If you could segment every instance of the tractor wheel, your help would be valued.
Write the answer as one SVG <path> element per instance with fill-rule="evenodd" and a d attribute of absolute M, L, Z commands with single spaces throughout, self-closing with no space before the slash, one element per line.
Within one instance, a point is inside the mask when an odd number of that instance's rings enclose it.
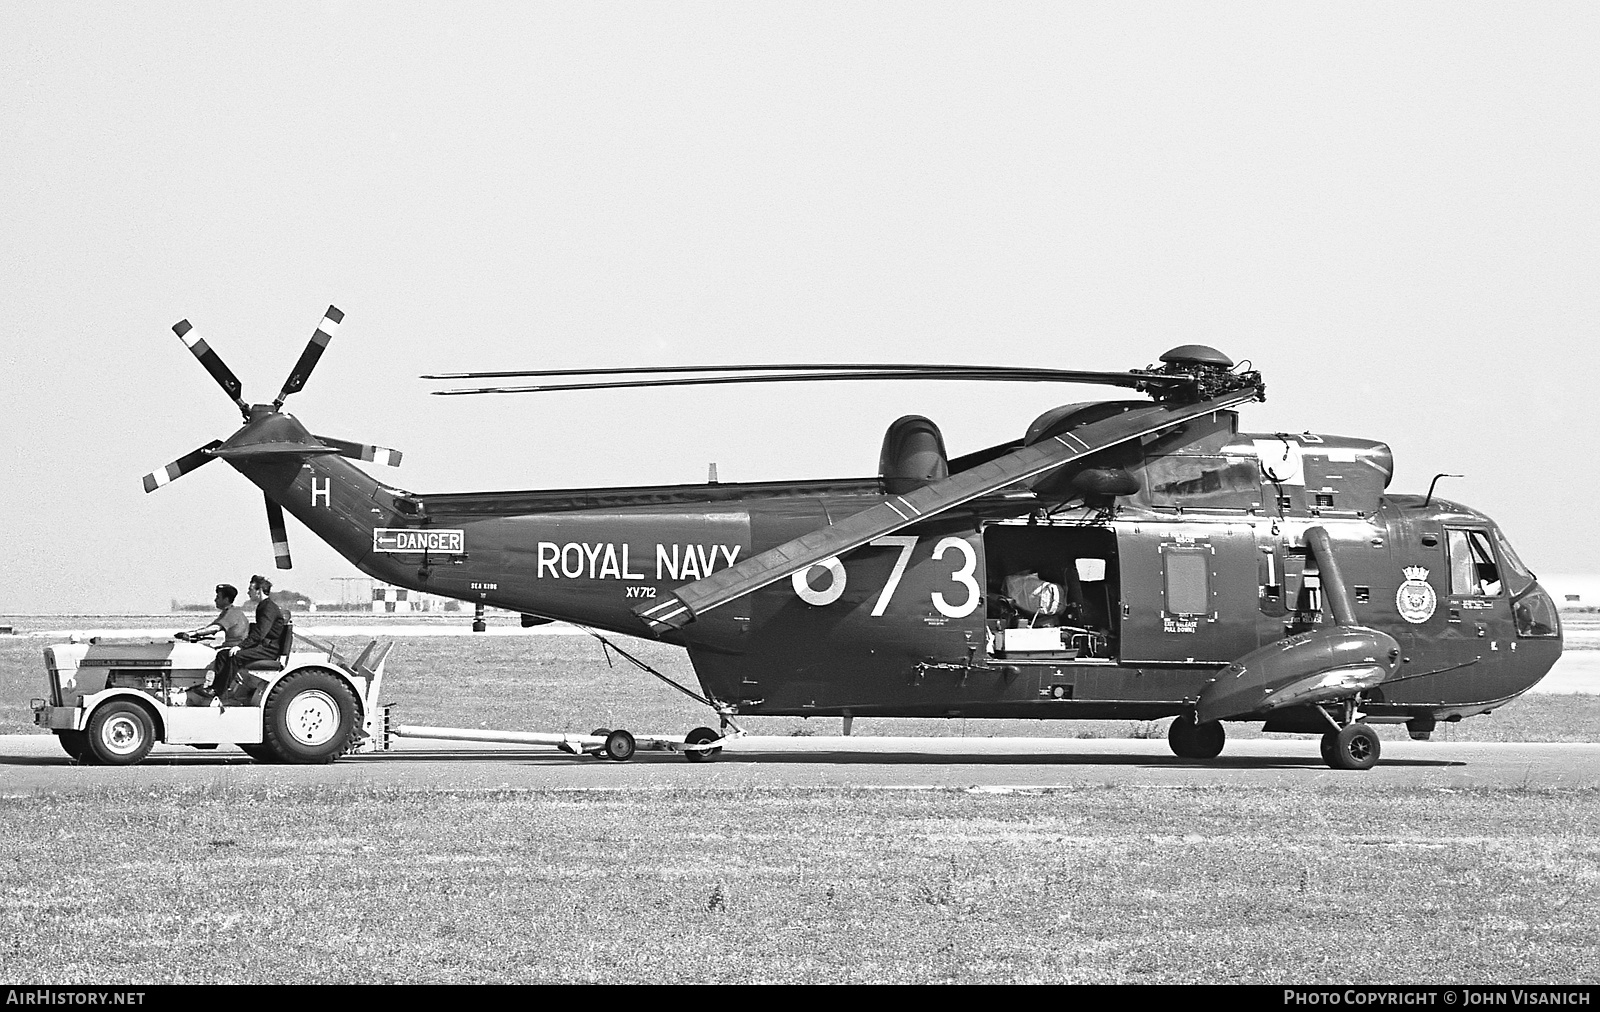
<path fill-rule="evenodd" d="M 635 752 L 636 745 L 634 737 L 627 731 L 619 729 L 608 733 L 603 749 L 603 753 L 606 757 L 618 761 L 626 761 L 632 758 Z"/>
<path fill-rule="evenodd" d="M 56 730 L 55 733 L 62 748 L 71 758 L 80 762 L 90 761 L 87 731 Z"/>
<path fill-rule="evenodd" d="M 723 736 L 719 733 L 707 727 L 697 727 L 686 736 L 685 743 L 689 745 L 700 745 L 715 741 Z M 700 762 L 708 760 L 722 751 L 721 746 L 702 750 L 685 750 L 684 755 L 687 760 L 693 762 Z"/>
<path fill-rule="evenodd" d="M 1222 752 L 1227 734 L 1219 721 L 1209 721 L 1197 724 L 1193 715 L 1184 714 L 1174 719 L 1168 734 L 1169 746 L 1175 755 L 1189 759 L 1213 759 Z"/>
<path fill-rule="evenodd" d="M 263 744 L 277 761 L 294 764 L 323 764 L 331 762 L 344 752 L 350 741 L 358 706 L 356 698 L 348 685 L 331 672 L 321 669 L 305 669 L 287 676 L 274 686 L 263 707 Z"/>
<path fill-rule="evenodd" d="M 1356 723 L 1346 726 L 1337 733 L 1329 758 L 1329 766 L 1335 769 L 1354 770 L 1369 770 L 1377 763 L 1381 752 L 1381 742 L 1374 729 L 1363 723 Z"/>
<path fill-rule="evenodd" d="M 257 763 L 264 764 L 272 764 L 278 761 L 276 756 L 265 744 L 239 744 L 238 747 Z"/>
<path fill-rule="evenodd" d="M 126 766 L 138 763 L 149 753 L 155 741 L 154 722 L 148 710 L 136 703 L 125 700 L 113 700 L 96 709 L 90 719 L 87 729 L 87 749 L 94 762 L 105 765 Z"/>

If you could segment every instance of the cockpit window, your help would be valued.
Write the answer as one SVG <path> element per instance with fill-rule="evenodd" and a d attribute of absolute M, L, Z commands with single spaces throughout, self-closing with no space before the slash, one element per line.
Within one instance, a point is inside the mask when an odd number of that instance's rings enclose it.
<path fill-rule="evenodd" d="M 1553 638 L 1560 635 L 1560 621 L 1553 602 L 1541 589 L 1513 603 L 1513 614 L 1519 636 L 1534 638 Z"/>
<path fill-rule="evenodd" d="M 1461 596 L 1500 596 L 1503 591 L 1499 573 L 1487 534 L 1482 530 L 1452 528 L 1447 530 L 1451 580 L 1451 594 Z"/>
<path fill-rule="evenodd" d="M 1495 529 L 1493 533 L 1505 571 L 1506 581 L 1513 597 L 1521 595 L 1537 578 L 1522 561 L 1499 530 Z"/>

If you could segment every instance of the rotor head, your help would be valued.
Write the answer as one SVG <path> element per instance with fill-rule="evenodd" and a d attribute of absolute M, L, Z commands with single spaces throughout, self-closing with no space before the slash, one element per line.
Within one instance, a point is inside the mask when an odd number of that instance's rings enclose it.
<path fill-rule="evenodd" d="M 1182 366 L 1198 366 L 1219 367 L 1223 369 L 1231 369 L 1235 364 L 1230 358 L 1215 348 L 1203 345 L 1191 344 L 1176 347 L 1161 355 L 1159 361 L 1163 363 Z"/>

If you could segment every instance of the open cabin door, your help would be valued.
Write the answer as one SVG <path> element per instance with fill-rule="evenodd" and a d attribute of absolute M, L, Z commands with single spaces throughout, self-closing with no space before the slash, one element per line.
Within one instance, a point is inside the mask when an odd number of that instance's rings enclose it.
<path fill-rule="evenodd" d="M 1117 625 L 1116 537 L 1108 527 L 1093 525 L 1040 526 L 998 523 L 985 526 L 983 534 L 988 580 L 987 615 L 991 640 L 999 655 L 1009 659 L 1095 659 L 1109 662 L 1114 647 Z"/>
<path fill-rule="evenodd" d="M 1227 663 L 1257 647 L 1258 571 L 1254 534 L 1247 524 L 1210 523 L 1142 525 L 1118 529 L 1121 600 L 1120 660 L 1124 663 Z"/>

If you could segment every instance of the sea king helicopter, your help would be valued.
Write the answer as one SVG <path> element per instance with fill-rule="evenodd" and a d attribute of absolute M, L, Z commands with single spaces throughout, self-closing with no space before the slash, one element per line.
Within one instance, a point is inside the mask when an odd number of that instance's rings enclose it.
<path fill-rule="evenodd" d="M 247 404 L 238 379 L 186 320 L 172 328 L 242 412 L 243 426 L 143 479 L 147 492 L 219 458 L 262 489 L 278 567 L 290 567 L 284 509 L 366 574 L 390 584 L 523 613 L 525 623 L 554 620 L 683 646 L 724 732 L 742 715 L 856 716 L 1173 720 L 1167 737 L 1176 756 L 1208 760 L 1224 749 L 1224 721 L 1260 721 L 1266 731 L 1320 734 L 1323 761 L 1336 769 L 1370 769 L 1381 753 L 1374 723 L 1402 723 L 1420 740 L 1442 722 L 1493 711 L 1548 673 L 1563 648 L 1555 605 L 1489 516 L 1433 495 L 1389 494 L 1394 457 L 1385 443 L 1337 435 L 1240 432 L 1236 408 L 1266 396 L 1261 375 L 1205 345 L 1174 347 L 1148 368 L 1117 372 L 987 366 L 876 364 L 662 367 L 435 374 L 424 379 L 499 383 L 434 391 L 470 395 L 736 383 L 862 380 L 977 380 L 1110 385 L 1143 397 L 1067 404 L 1043 413 L 1017 439 L 950 458 L 935 421 L 908 414 L 887 427 L 876 476 L 844 479 L 468 493 L 413 493 L 374 479 L 350 460 L 399 464 L 396 451 L 313 434 L 282 405 L 304 385 L 343 316 L 331 306 L 275 401 Z M 689 758 L 712 755 L 723 734 L 697 728 Z"/>

